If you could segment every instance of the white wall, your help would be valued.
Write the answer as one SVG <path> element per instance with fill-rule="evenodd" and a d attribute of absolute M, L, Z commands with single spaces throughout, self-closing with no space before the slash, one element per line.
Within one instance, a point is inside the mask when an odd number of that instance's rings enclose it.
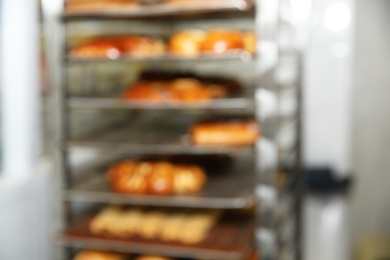
<path fill-rule="evenodd" d="M 390 139 L 390 31 L 389 27 L 390 21 L 390 0 L 357 0 L 357 16 L 355 74 L 356 87 L 354 91 L 354 122 L 353 127 L 354 131 L 353 140 L 354 146 L 353 161 L 356 174 L 356 183 L 352 199 L 352 226 L 354 243 L 365 234 L 376 233 L 390 233 Z"/>
<path fill-rule="evenodd" d="M 54 259 L 51 257 L 53 241 L 51 229 L 52 225 L 51 221 L 50 201 L 52 198 L 51 181 L 47 172 L 43 173 L 34 172 L 34 178 L 22 180 L 15 180 L 7 181 L 0 178 L 0 231 L 0 260 L 47 260 Z"/>
<path fill-rule="evenodd" d="M 340 174 L 346 174 L 350 172 L 351 168 L 351 110 L 352 76 L 353 22 L 348 22 L 348 13 L 343 12 L 342 4 L 350 8 L 351 19 L 353 19 L 353 0 L 313 0 L 312 5 L 313 12 L 311 21 L 309 42 L 306 52 L 305 68 L 304 115 L 304 144 L 305 159 L 308 166 L 331 166 Z M 328 12 L 333 4 L 333 11 Z M 344 23 L 347 27 L 342 27 Z"/>

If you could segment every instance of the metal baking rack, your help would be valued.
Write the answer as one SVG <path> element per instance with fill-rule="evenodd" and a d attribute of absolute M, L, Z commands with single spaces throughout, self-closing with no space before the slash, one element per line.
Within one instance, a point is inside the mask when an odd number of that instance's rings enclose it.
<path fill-rule="evenodd" d="M 201 5 L 184 3 L 180 5 L 176 4 L 168 4 L 163 1 L 157 1 L 157 3 L 144 3 L 137 6 L 122 7 L 107 7 L 103 9 L 101 8 L 97 10 L 64 10 L 61 16 L 66 20 L 79 19 L 92 19 L 134 18 L 151 18 L 165 16 L 172 16 L 195 15 L 232 12 L 241 12 L 249 10 L 254 6 L 253 0 L 228 0 L 226 1 L 209 1 Z"/>
<path fill-rule="evenodd" d="M 223 61 L 236 60 L 246 62 L 251 62 L 254 58 L 251 54 L 246 51 L 240 50 L 233 50 L 227 52 L 223 54 L 218 55 L 206 53 L 202 53 L 201 55 L 192 57 L 184 57 L 179 55 L 169 54 L 169 53 L 163 56 L 153 57 L 134 57 L 125 55 L 121 56 L 116 59 L 100 58 L 86 58 L 71 56 L 65 57 L 66 61 L 74 63 L 98 63 L 117 62 L 132 63 L 147 62 L 152 63 L 165 62 L 180 61 L 191 62 L 195 62 L 204 61 L 202 62 L 218 61 L 225 62 Z"/>
<path fill-rule="evenodd" d="M 137 9 L 108 9 L 101 11 L 66 11 L 64 0 L 50 0 L 43 3 L 47 41 L 47 55 L 50 72 L 49 77 L 53 87 L 53 118 L 55 122 L 54 151 L 58 181 L 62 215 L 58 219 L 63 229 L 58 241 L 64 248 L 64 259 L 70 260 L 74 248 L 85 248 L 134 253 L 153 253 L 177 257 L 193 257 L 218 260 L 223 259 L 245 260 L 251 248 L 255 245 L 259 247 L 263 259 L 302 259 L 302 225 L 301 208 L 303 179 L 301 173 L 301 68 L 301 53 L 294 46 L 289 49 L 281 46 L 279 37 L 283 27 L 295 28 L 290 21 L 284 19 L 281 14 L 288 10 L 290 0 L 221 1 L 217 4 L 180 6 L 159 4 L 143 5 Z M 231 13 L 238 13 L 242 16 L 252 16 L 255 23 L 255 31 L 261 41 L 255 57 L 239 50 L 222 56 L 209 55 L 187 58 L 168 55 L 163 57 L 147 58 L 121 57 L 115 60 L 103 59 L 87 59 L 67 56 L 67 24 L 79 20 L 101 21 L 115 19 L 152 21 L 156 18 L 162 20 L 169 17 L 192 19 L 202 17 L 225 16 L 227 22 Z M 67 89 L 70 82 L 67 77 L 66 70 L 68 64 L 123 63 L 206 62 L 231 60 L 242 62 L 252 62 L 256 68 L 255 79 L 255 94 L 251 97 L 235 97 L 190 105 L 168 104 L 154 106 L 126 101 L 116 97 L 70 96 Z M 243 209 L 257 204 L 257 226 L 254 230 L 252 221 L 237 222 L 219 233 L 213 240 L 217 240 L 227 232 L 233 232 L 240 241 L 233 241 L 231 245 L 235 250 L 227 248 L 213 248 L 212 243 L 192 246 L 174 245 L 148 241 L 120 241 L 116 239 L 91 237 L 85 222 L 74 225 L 74 203 L 79 203 L 106 204 L 111 202 L 135 205 L 232 209 Z M 89 178 L 74 178 L 69 156 L 78 146 L 119 157 L 146 154 L 230 155 L 252 158 L 254 169 L 235 166 L 226 172 L 226 176 L 220 175 L 216 179 L 211 178 L 205 189 L 196 194 L 163 197 L 151 196 L 135 196 L 113 193 L 105 182 L 104 169 L 100 167 L 85 170 L 80 174 Z M 74 136 L 70 134 L 70 119 L 75 108 L 80 109 L 100 110 L 111 109 L 115 110 L 154 111 L 165 110 L 198 113 L 217 110 L 227 113 L 238 109 L 252 112 L 260 124 L 268 122 L 270 116 L 276 120 L 273 132 L 267 130 L 254 147 L 204 147 L 192 145 L 187 134 L 189 120 L 183 124 L 176 120 L 164 127 L 158 126 L 159 135 L 146 133 L 144 125 L 126 124 L 105 129 L 92 135 Z M 292 115 L 298 118 L 293 149 L 280 148 L 278 133 L 280 127 L 285 123 L 278 107 L 266 115 L 262 112 L 271 104 L 262 101 L 260 97 L 264 91 L 280 103 L 285 84 L 296 89 L 297 111 Z M 293 65 L 298 71 L 297 78 L 289 82 L 277 82 L 277 75 L 283 56 L 298 56 L 298 61 Z M 292 170 L 285 187 L 278 187 L 276 180 L 279 169 L 287 164 Z M 275 158 L 270 163 L 265 161 L 269 156 L 263 154 L 263 138 L 273 145 Z"/>

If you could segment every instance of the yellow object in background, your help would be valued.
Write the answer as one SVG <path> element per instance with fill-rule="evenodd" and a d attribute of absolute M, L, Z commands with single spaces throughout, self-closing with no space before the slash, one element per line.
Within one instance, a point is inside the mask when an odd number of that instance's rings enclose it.
<path fill-rule="evenodd" d="M 359 244 L 357 251 L 357 260 L 386 260 L 390 259 L 390 236 L 380 235 L 375 235 L 377 236 L 372 236 L 364 238 Z"/>

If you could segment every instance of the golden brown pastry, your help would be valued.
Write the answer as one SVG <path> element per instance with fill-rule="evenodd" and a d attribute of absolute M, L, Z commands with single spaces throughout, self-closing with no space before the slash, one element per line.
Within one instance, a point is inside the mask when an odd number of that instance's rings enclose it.
<path fill-rule="evenodd" d="M 215 29 L 207 32 L 206 36 L 201 46 L 201 50 L 207 52 L 212 52 L 220 54 L 230 50 L 243 49 L 244 47 L 243 35 L 240 31 L 219 29 Z"/>
<path fill-rule="evenodd" d="M 74 12 L 81 11 L 85 12 L 88 11 L 104 11 L 108 9 L 109 8 L 122 8 L 135 7 L 139 5 L 138 1 L 134 0 L 72 0 L 67 2 L 66 6 L 66 10 L 69 11 L 76 11 Z"/>
<path fill-rule="evenodd" d="M 242 35 L 243 39 L 244 49 L 250 53 L 251 54 L 255 54 L 256 50 L 256 45 L 257 41 L 256 36 L 253 32 L 243 32 Z"/>
<path fill-rule="evenodd" d="M 165 101 L 168 97 L 167 89 L 167 83 L 163 82 L 150 82 L 142 81 L 137 83 L 129 88 L 124 92 L 123 97 L 125 99 L 131 100 L 139 102 L 154 103 L 161 103 Z"/>
<path fill-rule="evenodd" d="M 193 165 L 177 165 L 174 170 L 174 187 L 175 193 L 181 194 L 182 193 L 195 192 L 200 190 L 205 185 L 206 181 L 206 177 L 204 171 L 200 167 Z"/>
<path fill-rule="evenodd" d="M 71 56 L 85 58 L 104 58 L 115 59 L 119 58 L 123 50 L 122 46 L 119 43 L 117 39 L 113 38 L 97 38 L 85 42 L 71 49 L 70 54 Z"/>
<path fill-rule="evenodd" d="M 136 36 L 134 35 L 132 36 L 101 37 L 87 41 L 76 46 L 70 50 L 70 55 L 74 57 L 89 58 L 103 58 L 116 59 L 123 55 L 127 55 L 138 58 L 153 57 L 165 54 L 165 44 L 160 40 L 143 36 Z"/>
<path fill-rule="evenodd" d="M 108 207 L 99 213 L 91 222 L 89 226 L 91 232 L 96 235 L 100 235 L 106 233 L 116 233 L 116 228 L 121 225 L 118 225 L 118 221 L 122 215 L 122 211 L 119 208 L 115 207 Z"/>
<path fill-rule="evenodd" d="M 183 56 L 189 57 L 193 57 L 199 55 L 201 45 L 205 38 L 205 33 L 200 30 L 183 30 L 185 31 L 180 31 L 174 34 L 169 40 L 168 49 L 171 53 Z"/>
<path fill-rule="evenodd" d="M 128 160 L 112 165 L 108 171 L 108 178 L 113 190 L 120 193 L 137 194 L 167 195 L 199 191 L 205 185 L 206 179 L 206 175 L 200 167 L 193 165 L 178 165 L 167 162 L 151 162 L 143 161 L 137 162 Z"/>
<path fill-rule="evenodd" d="M 152 171 L 147 178 L 147 187 L 146 194 L 163 195 L 168 195 L 174 193 L 174 167 L 172 164 L 165 162 L 157 162 L 153 167 Z"/>
<path fill-rule="evenodd" d="M 195 124 L 190 131 L 192 140 L 194 144 L 199 145 L 250 145 L 255 143 L 260 134 L 260 130 L 258 126 L 254 120 L 230 120 L 226 121 L 208 122 Z"/>
<path fill-rule="evenodd" d="M 137 257 L 136 256 L 135 260 L 175 260 L 172 258 L 159 256 L 147 255 L 142 255 Z"/>
<path fill-rule="evenodd" d="M 221 212 L 217 210 L 196 210 L 192 211 L 186 210 L 144 210 L 137 208 L 123 209 L 111 206 L 103 210 L 93 218 L 89 225 L 89 229 L 91 233 L 97 236 L 106 235 L 110 235 L 122 238 L 139 237 L 146 239 L 158 239 L 164 241 L 175 241 L 189 244 L 198 243 L 205 239 L 210 231 L 215 225 L 221 216 Z"/>
<path fill-rule="evenodd" d="M 142 36 L 124 36 L 119 39 L 123 49 L 123 54 L 128 54 L 135 57 L 140 58 L 160 56 L 165 53 L 165 43 L 161 40 L 151 38 Z"/>
<path fill-rule="evenodd" d="M 126 258 L 126 256 L 122 254 L 111 253 L 99 251 L 90 250 L 87 250 L 79 252 L 76 256 L 75 256 L 73 260 L 125 260 Z"/>
<path fill-rule="evenodd" d="M 126 99 L 138 102 L 157 104 L 168 103 L 183 103 L 185 104 L 210 101 L 212 99 L 223 98 L 228 96 L 229 92 L 228 87 L 220 84 L 208 83 L 201 82 L 201 81 L 194 78 L 178 78 L 178 79 L 162 81 L 146 81 L 144 80 L 137 83 L 125 90 L 122 97 Z"/>
<path fill-rule="evenodd" d="M 199 81 L 195 79 L 188 78 L 186 79 L 178 79 L 173 81 L 168 87 L 172 101 L 175 102 L 180 102 L 189 103 L 201 101 L 206 101 L 212 99 L 212 92 L 204 85 Z"/>

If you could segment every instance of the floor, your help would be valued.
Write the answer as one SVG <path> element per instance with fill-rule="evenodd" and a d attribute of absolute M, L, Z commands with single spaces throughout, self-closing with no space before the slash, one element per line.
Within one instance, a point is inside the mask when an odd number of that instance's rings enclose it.
<path fill-rule="evenodd" d="M 346 199 L 343 195 L 311 195 L 307 197 L 304 209 L 305 225 L 304 235 L 305 237 L 305 260 L 347 260 L 351 259 L 349 236 L 349 214 L 348 203 Z"/>

